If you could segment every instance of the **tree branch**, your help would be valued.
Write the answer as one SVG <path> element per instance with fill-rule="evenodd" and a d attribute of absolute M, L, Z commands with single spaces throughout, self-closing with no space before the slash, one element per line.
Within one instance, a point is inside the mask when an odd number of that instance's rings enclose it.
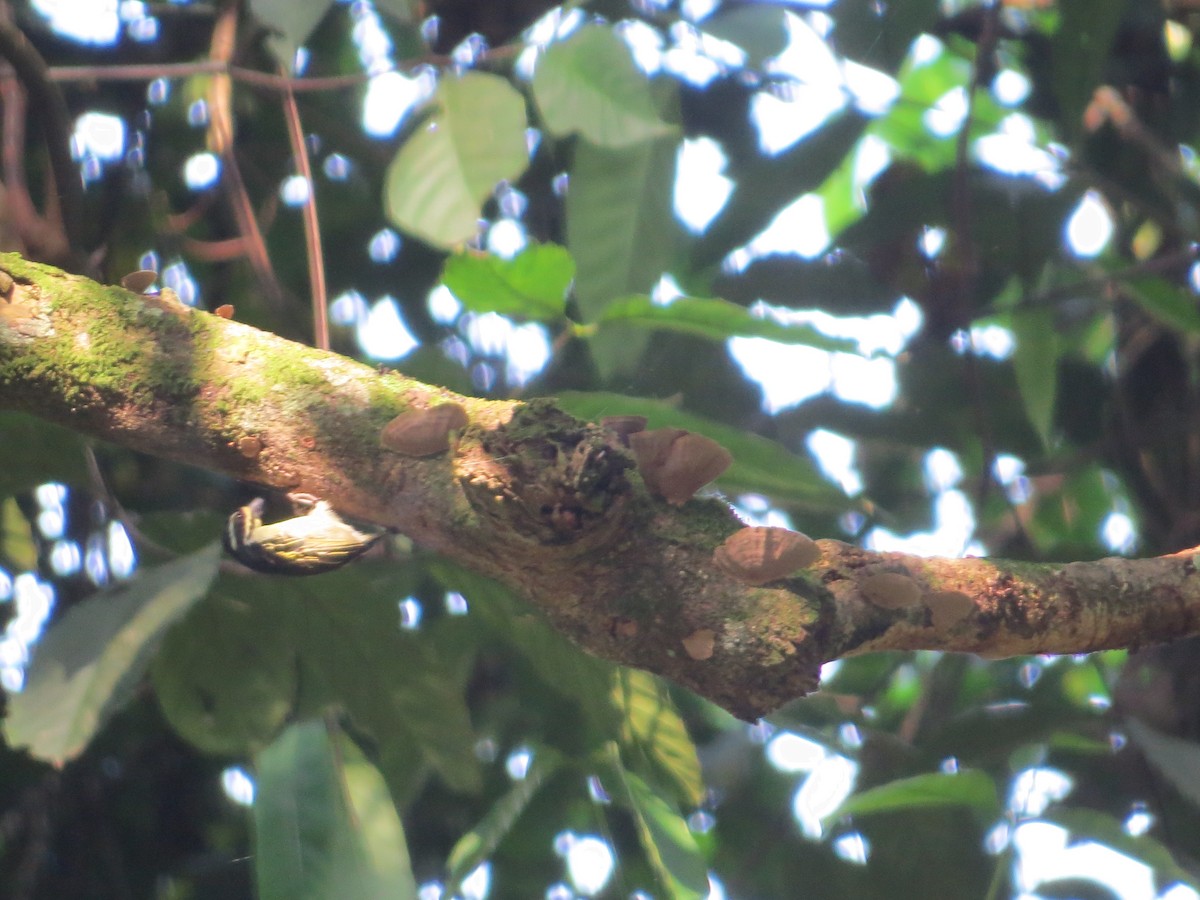
<path fill-rule="evenodd" d="M 1195 550 L 1148 560 L 1112 559 L 1055 566 L 984 559 L 932 559 L 863 550 L 837 541 L 820 541 L 821 559 L 791 577 L 757 587 L 741 583 L 712 562 L 714 550 L 741 526 L 723 502 L 693 499 L 677 509 L 649 495 L 615 434 L 564 414 L 551 401 L 501 402 L 467 398 L 159 298 L 137 295 L 4 254 L 0 266 L 14 281 L 0 278 L 0 408 L 18 409 L 125 446 L 282 490 L 303 490 L 326 498 L 347 515 L 384 525 L 516 590 L 562 632 L 593 654 L 664 675 L 747 719 L 761 715 L 816 688 L 822 663 L 847 655 L 881 650 L 934 649 L 1002 656 L 1026 653 L 1073 653 L 1161 641 L 1200 631 L 1200 589 Z M 379 433 L 401 411 L 461 403 L 470 420 L 448 452 L 417 458 L 381 448 Z"/>

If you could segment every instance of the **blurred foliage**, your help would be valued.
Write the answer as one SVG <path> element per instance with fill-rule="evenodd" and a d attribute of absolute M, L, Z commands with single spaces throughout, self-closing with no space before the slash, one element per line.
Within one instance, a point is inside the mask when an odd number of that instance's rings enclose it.
<path fill-rule="evenodd" d="M 368 308 L 390 296 L 421 347 L 395 364 L 414 377 L 487 396 L 554 395 L 581 417 L 633 414 L 715 436 L 737 459 L 718 487 L 760 515 L 768 508 L 811 535 L 856 540 L 931 531 L 948 495 L 973 513 L 972 549 L 1027 559 L 1091 559 L 1113 551 L 1102 528 L 1115 512 L 1133 527 L 1124 550 L 1149 556 L 1200 543 L 1199 239 L 1200 17 L 1190 4 L 1103 0 L 993 3 L 845 0 L 828 6 L 724 0 L 698 21 L 673 0 L 311 2 L 251 0 L 231 15 L 215 3 L 127 4 L 111 47 L 66 38 L 27 3 L 11 3 L 14 20 L 51 67 L 73 115 L 102 111 L 125 124 L 118 158 L 75 147 L 85 186 L 84 241 L 71 257 L 112 281 L 149 264 L 208 309 L 234 304 L 239 320 L 301 340 L 312 334 L 302 219 L 280 188 L 297 171 L 280 84 L 247 77 L 291 71 L 304 48 L 297 104 L 312 168 L 336 351 L 361 356 Z M 394 540 L 386 557 L 299 583 L 216 573 L 210 544 L 246 490 L 221 478 L 113 447 L 90 447 L 57 424 L 0 414 L 4 671 L 17 678 L 45 608 L 51 621 L 19 693 L 9 695 L 0 762 L 0 896 L 19 898 L 409 897 L 435 881 L 466 895 L 487 862 L 491 898 L 575 897 L 564 859 L 588 835 L 610 846 L 617 868 L 596 896 L 704 897 L 710 873 L 729 897 L 1110 896 L 1094 868 L 1040 883 L 1022 828 L 1063 849 L 1093 841 L 1146 863 L 1159 895 L 1174 883 L 1200 889 L 1197 642 L 1079 658 L 985 661 L 930 653 L 871 655 L 830 665 L 820 691 L 752 727 L 661 681 L 583 655 L 502 588 Z M 38 256 L 36 208 L 53 224 L 52 177 L 35 114 L 22 124 L 12 78 L 3 87 L 5 160 L 0 232 L 6 245 Z M 896 378 L 891 402 L 865 406 L 834 387 L 770 408 L 744 360 L 788 346 L 795 380 L 873 360 Z M 701 182 L 676 184 L 684 147 L 719 146 L 726 198 L 704 223 L 680 214 Z M 848 498 L 807 450 L 821 429 L 850 439 L 861 492 Z M 494 312 L 510 318 L 507 335 L 543 336 L 550 361 L 531 375 L 480 329 Z M 381 84 L 417 98 L 385 137 L 366 134 L 359 114 Z M 258 784 L 253 815 L 221 793 L 221 774 L 238 766 Z M 1112 234 L 1085 253 L 1067 238 L 1085 204 Z M 898 311 L 921 324 L 898 345 L 871 344 L 867 331 Z M 141 571 L 128 583 L 116 573 L 114 521 L 132 533 Z M 220 153 L 218 183 L 193 190 L 181 175 L 190 158 Z M 928 474 L 932 450 L 951 453 L 961 472 L 944 485 Z M 200 63 L 224 52 L 238 68 L 231 84 Z M 758 253 L 762 231 L 778 220 L 773 249 Z M 729 338 L 764 342 L 734 358 Z M 233 123 L 232 151 L 216 129 Z"/>

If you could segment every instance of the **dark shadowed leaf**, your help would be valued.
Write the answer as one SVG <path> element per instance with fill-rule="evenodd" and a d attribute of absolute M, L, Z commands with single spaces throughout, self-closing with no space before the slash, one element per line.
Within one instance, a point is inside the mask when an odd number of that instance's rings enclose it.
<path fill-rule="evenodd" d="M 761 67 L 765 61 L 782 52 L 788 44 L 787 11 L 780 7 L 764 4 L 753 4 L 742 6 L 723 7 L 702 22 L 701 27 L 704 32 L 740 47 L 747 53 L 746 64 L 752 68 Z"/>
<path fill-rule="evenodd" d="M 36 757 L 59 765 L 79 754 L 108 718 L 126 702 L 169 626 L 183 616 L 207 590 L 216 573 L 220 549 L 214 544 L 202 551 L 161 566 L 141 570 L 134 579 L 103 592 L 72 608 L 62 619 L 49 628 L 36 649 L 24 690 L 11 696 L 4 733 L 10 746 L 25 747 Z"/>
<path fill-rule="evenodd" d="M 694 808 L 702 803 L 705 790 L 695 746 L 671 699 L 667 685 L 651 673 L 622 667 L 614 675 L 613 701 L 621 714 L 620 741 L 623 757 L 628 766 L 643 771 L 657 783 L 668 786 L 678 802 Z"/>
<path fill-rule="evenodd" d="M 1016 341 L 1013 360 L 1018 385 L 1027 416 L 1046 446 L 1050 444 L 1057 393 L 1058 351 L 1059 343 L 1053 320 L 1053 312 L 1048 309 L 1034 309 L 1015 312 L 1012 318 L 1012 327 Z"/>
<path fill-rule="evenodd" d="M 290 72 L 295 62 L 297 49 L 306 43 L 316 27 L 333 5 L 333 0 L 313 0 L 313 2 L 297 3 L 292 0 L 250 0 L 250 8 L 256 18 L 265 25 L 270 32 L 267 43 L 279 64 Z"/>

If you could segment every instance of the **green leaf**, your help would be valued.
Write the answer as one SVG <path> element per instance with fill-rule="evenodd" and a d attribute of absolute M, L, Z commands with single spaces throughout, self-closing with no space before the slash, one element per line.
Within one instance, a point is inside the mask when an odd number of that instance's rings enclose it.
<path fill-rule="evenodd" d="M 841 490 L 828 482 L 808 460 L 796 455 L 774 441 L 679 410 L 668 402 L 605 392 L 581 392 L 565 391 L 556 396 L 561 408 L 580 418 L 592 421 L 611 415 L 642 415 L 647 417 L 650 428 L 675 427 L 706 435 L 724 446 L 735 457 L 732 466 L 716 482 L 725 490 L 734 493 L 752 492 L 764 494 L 811 510 L 837 515 L 852 507 L 853 503 Z"/>
<path fill-rule="evenodd" d="M 672 263 L 680 232 L 673 214 L 672 197 L 677 151 L 675 139 L 651 141 L 623 150 L 601 149 L 581 140 L 576 146 L 566 200 L 567 244 L 577 265 L 575 295 L 584 321 L 598 320 L 606 306 L 616 298 L 650 291 Z M 643 351 L 648 336 L 632 330 L 615 328 L 592 339 L 590 346 L 602 376 L 632 369 Z"/>
<path fill-rule="evenodd" d="M 758 69 L 769 59 L 779 54 L 787 47 L 789 39 L 787 11 L 777 6 L 755 4 L 730 8 L 720 7 L 717 12 L 702 22 L 700 27 L 704 32 L 742 48 L 747 54 L 747 66 Z"/>
<path fill-rule="evenodd" d="M 1126 286 L 1137 303 L 1149 314 L 1167 326 L 1182 332 L 1200 332 L 1200 310 L 1197 306 L 1194 295 L 1189 291 L 1162 278 L 1152 277 L 1131 280 Z"/>
<path fill-rule="evenodd" d="M 671 787 L 674 795 L 683 803 L 696 807 L 703 802 L 705 788 L 695 747 L 664 683 L 648 672 L 620 667 L 614 674 L 613 702 L 622 715 L 620 726 L 620 742 L 627 761 L 641 760 L 656 780 Z"/>
<path fill-rule="evenodd" d="M 662 120 L 655 105 L 647 76 L 638 70 L 628 46 L 609 27 L 590 25 L 579 29 L 565 40 L 552 44 L 539 61 L 532 83 L 533 93 L 549 133 L 558 136 L 578 133 L 596 145 L 616 149 L 629 147 L 656 138 L 676 134 L 677 128 Z"/>
<path fill-rule="evenodd" d="M 810 345 L 821 349 L 854 352 L 858 345 L 852 340 L 829 337 L 811 326 L 783 324 L 772 318 L 755 316 L 746 308 L 722 299 L 679 297 L 665 305 L 657 304 L 647 295 L 636 295 L 614 301 L 604 309 L 598 324 L 625 322 L 686 333 L 708 339 L 721 340 L 736 336 L 761 337 L 785 343 Z"/>
<path fill-rule="evenodd" d="M 1028 417 L 1045 446 L 1049 446 L 1053 424 L 1057 392 L 1059 344 L 1052 311 L 1048 309 L 1035 309 L 1013 313 L 1012 326 L 1016 341 L 1013 359 L 1018 388 Z"/>
<path fill-rule="evenodd" d="M 1049 81 L 1059 105 L 1057 120 L 1075 137 L 1081 137 L 1083 113 L 1110 60 L 1110 52 L 1123 14 L 1127 8 L 1126 0 L 1061 0 L 1057 5 L 1060 15 L 1059 24 L 1051 42 L 1052 76 Z"/>
<path fill-rule="evenodd" d="M 536 795 L 561 765 L 562 757 L 551 748 L 543 747 L 536 751 L 533 762 L 523 779 L 519 780 L 492 807 L 481 821 L 455 844 L 447 860 L 447 871 L 443 896 L 455 896 L 463 880 L 480 864 L 492 855 Z"/>
<path fill-rule="evenodd" d="M 18 570 L 33 571 L 37 566 L 38 555 L 31 524 L 20 508 L 15 498 L 7 496 L 0 507 L 0 556 Z"/>
<path fill-rule="evenodd" d="M 4 732 L 11 747 L 28 747 L 33 756 L 59 765 L 77 756 L 112 714 L 126 702 L 168 627 L 183 616 L 207 590 L 218 569 L 219 549 L 215 545 L 166 565 L 141 570 L 135 579 L 105 591 L 70 609 L 61 620 L 49 628 L 36 648 L 24 690 L 11 696 Z"/>
<path fill-rule="evenodd" d="M 1200 746 L 1195 741 L 1182 739 L 1159 731 L 1131 716 L 1126 724 L 1148 762 L 1189 801 L 1195 806 L 1200 807 Z"/>
<path fill-rule="evenodd" d="M 311 721 L 293 725 L 256 758 L 257 778 L 254 808 L 256 881 L 260 900 L 323 900 L 334 897 L 344 900 L 377 900 L 415 900 L 418 890 L 412 873 L 403 828 L 381 775 L 352 741 L 339 731 L 332 734 L 323 721 Z"/>
<path fill-rule="evenodd" d="M 1153 869 L 1157 883 L 1165 886 L 1177 881 L 1194 889 L 1200 889 L 1200 880 L 1191 872 L 1179 865 L 1170 849 L 1149 835 L 1131 836 L 1125 829 L 1123 823 L 1110 815 L 1096 810 L 1081 807 L 1067 808 L 1059 807 L 1048 811 L 1040 818 L 1066 828 L 1071 834 L 1073 844 L 1093 839 L 1143 863 Z M 1129 718 L 1126 722 L 1135 723 L 1136 719 Z"/>
<path fill-rule="evenodd" d="M 929 773 L 900 779 L 857 793 L 849 798 L 836 810 L 827 816 L 825 820 L 836 820 L 846 816 L 924 808 L 947 807 L 967 807 L 977 811 L 983 818 L 998 816 L 1000 807 L 993 778 L 980 770 L 970 770 L 953 774 Z"/>
<path fill-rule="evenodd" d="M 709 894 L 709 884 L 706 862 L 683 817 L 663 798 L 635 774 L 626 770 L 617 758 L 611 761 L 613 772 L 622 788 L 615 798 L 632 813 L 640 843 L 657 881 L 655 893 L 672 900 L 697 900 Z"/>
<path fill-rule="evenodd" d="M 293 70 L 297 49 L 306 42 L 333 4 L 333 0 L 320 0 L 298 3 L 293 0 L 250 0 L 251 13 L 272 33 L 267 39 L 268 45 L 279 63 L 289 72 Z"/>
<path fill-rule="evenodd" d="M 168 633 L 150 671 L 157 699 L 168 722 L 180 735 L 207 754 L 247 756 L 257 752 L 272 741 L 293 710 L 298 669 L 294 647 L 280 636 L 281 619 L 287 616 L 285 605 L 291 598 L 281 597 L 277 581 L 260 579 L 225 578 L 212 593 Z"/>
<path fill-rule="evenodd" d="M 389 218 L 399 227 L 439 248 L 451 248 L 476 234 L 481 207 L 499 181 L 516 179 L 528 165 L 525 106 L 522 96 L 502 77 L 471 71 L 461 77 L 444 76 L 433 99 L 434 113 L 402 146 L 387 169 L 384 200 Z"/>
<path fill-rule="evenodd" d="M 476 312 L 492 312 L 534 319 L 555 319 L 564 316 L 566 292 L 575 274 L 574 262 L 565 248 L 552 244 L 528 246 L 512 259 L 504 259 L 491 254 L 459 253 L 448 258 L 443 273 L 443 283 L 467 309 Z"/>

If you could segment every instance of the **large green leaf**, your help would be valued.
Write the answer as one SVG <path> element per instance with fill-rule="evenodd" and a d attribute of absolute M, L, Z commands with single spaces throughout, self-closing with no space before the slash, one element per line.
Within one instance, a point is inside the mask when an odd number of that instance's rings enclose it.
<path fill-rule="evenodd" d="M 398 227 L 438 247 L 449 248 L 468 240 L 477 232 L 480 209 L 499 181 L 516 179 L 528 165 L 525 106 L 523 98 L 503 77 L 471 71 L 461 77 L 444 76 L 433 99 L 434 112 L 404 144 L 390 164 L 386 173 L 385 200 L 388 216 Z"/>
<path fill-rule="evenodd" d="M 528 246 L 512 259 L 504 259 L 491 254 L 464 252 L 448 257 L 443 273 L 443 283 L 467 309 L 476 312 L 492 312 L 533 319 L 555 319 L 564 316 L 567 290 L 574 276 L 574 262 L 565 248 L 552 244 Z"/>
<path fill-rule="evenodd" d="M 762 4 L 752 4 L 743 6 L 721 7 L 701 24 L 702 30 L 710 35 L 738 46 L 747 53 L 746 64 L 752 68 L 759 68 L 769 59 L 781 53 L 788 45 L 787 11 L 777 6 Z"/>
<path fill-rule="evenodd" d="M 846 816 L 937 807 L 967 807 L 977 812 L 982 819 L 998 815 L 1000 808 L 994 780 L 979 769 L 951 774 L 941 773 L 929 773 L 898 779 L 853 795 L 826 818 L 832 821 Z"/>
<path fill-rule="evenodd" d="M 1166 325 L 1179 331 L 1192 333 L 1200 331 L 1200 309 L 1197 305 L 1195 295 L 1190 291 L 1159 277 L 1149 277 L 1130 280 L 1127 284 L 1127 289 L 1139 305 L 1149 314 Z"/>
<path fill-rule="evenodd" d="M 1013 361 L 1019 391 L 1028 417 L 1045 446 L 1049 446 L 1056 402 L 1059 344 L 1052 311 L 1048 309 L 1020 310 L 1012 315 L 1012 326 L 1016 341 Z"/>
<path fill-rule="evenodd" d="M 581 28 L 565 40 L 551 45 L 539 61 L 532 83 L 533 93 L 549 133 L 559 136 L 578 133 L 596 145 L 611 148 L 623 148 L 675 133 L 677 129 L 660 118 L 647 76 L 637 69 L 628 46 L 608 26 L 590 25 Z"/>
<path fill-rule="evenodd" d="M 828 350 L 855 351 L 857 344 L 852 340 L 829 337 L 811 326 L 783 324 L 772 318 L 756 316 L 744 307 L 722 299 L 708 298 L 680 297 L 665 305 L 655 303 L 648 295 L 635 295 L 616 300 L 604 309 L 598 324 L 628 323 L 680 332 L 715 340 L 722 340 L 735 336 L 762 337 L 785 343 L 802 344 Z"/>
<path fill-rule="evenodd" d="M 601 149 L 581 140 L 576 146 L 566 201 L 568 247 L 577 265 L 575 294 L 584 321 L 597 321 L 606 306 L 616 298 L 649 291 L 671 265 L 680 232 L 673 214 L 672 200 L 677 148 L 675 139 L 661 139 L 621 150 Z M 614 328 L 609 333 L 598 335 L 591 341 L 592 353 L 603 376 L 633 367 L 645 346 L 646 334 Z"/>
<path fill-rule="evenodd" d="M 622 715 L 620 726 L 620 741 L 625 760 L 632 766 L 636 761 L 656 782 L 669 786 L 678 801 L 694 807 L 702 804 L 705 788 L 695 747 L 672 701 L 667 686 L 659 679 L 647 672 L 621 667 L 614 674 L 613 702 Z"/>
<path fill-rule="evenodd" d="M 17 570 L 32 571 L 37 567 L 38 554 L 31 523 L 21 510 L 15 498 L 7 497 L 0 504 L 0 558 Z"/>
<path fill-rule="evenodd" d="M 167 720 L 179 734 L 206 753 L 248 756 L 270 743 L 293 710 L 298 669 L 295 650 L 281 633 L 281 620 L 288 616 L 287 606 L 293 599 L 282 595 L 277 580 L 225 578 L 208 598 L 197 606 L 169 632 L 150 670 L 157 699 Z"/>
<path fill-rule="evenodd" d="M 291 71 L 296 57 L 296 50 L 305 43 L 333 4 L 333 0 L 311 0 L 299 4 L 293 0 L 250 0 L 250 8 L 255 17 L 272 32 L 266 41 L 276 59 L 286 70 Z"/>
<path fill-rule="evenodd" d="M 816 511 L 838 514 L 847 510 L 852 504 L 842 491 L 827 481 L 810 461 L 793 453 L 774 441 L 679 410 L 669 402 L 605 392 L 567 392 L 557 395 L 558 404 L 565 410 L 580 418 L 595 421 L 609 415 L 644 415 L 649 421 L 649 427 L 676 427 L 706 435 L 724 446 L 734 456 L 734 463 L 716 482 L 726 491 L 760 493 Z"/>
<path fill-rule="evenodd" d="M 534 760 L 523 778 L 515 783 L 492 807 L 480 822 L 458 840 L 448 857 L 444 893 L 447 897 L 456 895 L 461 881 L 494 852 L 533 799 L 562 764 L 562 757 L 551 748 L 540 748 L 535 753 Z"/>
<path fill-rule="evenodd" d="M 340 731 L 331 732 L 324 721 L 310 721 L 292 725 L 256 759 L 257 778 L 254 814 L 256 851 L 254 856 L 258 895 L 263 900 L 324 900 L 335 897 L 339 900 L 415 900 L 418 890 L 412 873 L 403 828 L 379 771 L 367 760 L 357 746 Z"/>
<path fill-rule="evenodd" d="M 672 805 L 635 774 L 624 769 L 614 749 L 610 766 L 621 789 L 615 797 L 633 816 L 640 844 L 657 881 L 655 894 L 671 900 L 695 900 L 708 896 L 709 884 L 706 862 L 685 820 Z"/>
<path fill-rule="evenodd" d="M 207 590 L 218 569 L 219 549 L 215 545 L 166 565 L 141 570 L 135 579 L 105 591 L 70 609 L 61 620 L 49 628 L 36 648 L 24 690 L 11 696 L 5 732 L 9 745 L 29 748 L 31 755 L 59 765 L 76 756 L 113 713 L 125 703 L 169 626 L 182 617 Z"/>

